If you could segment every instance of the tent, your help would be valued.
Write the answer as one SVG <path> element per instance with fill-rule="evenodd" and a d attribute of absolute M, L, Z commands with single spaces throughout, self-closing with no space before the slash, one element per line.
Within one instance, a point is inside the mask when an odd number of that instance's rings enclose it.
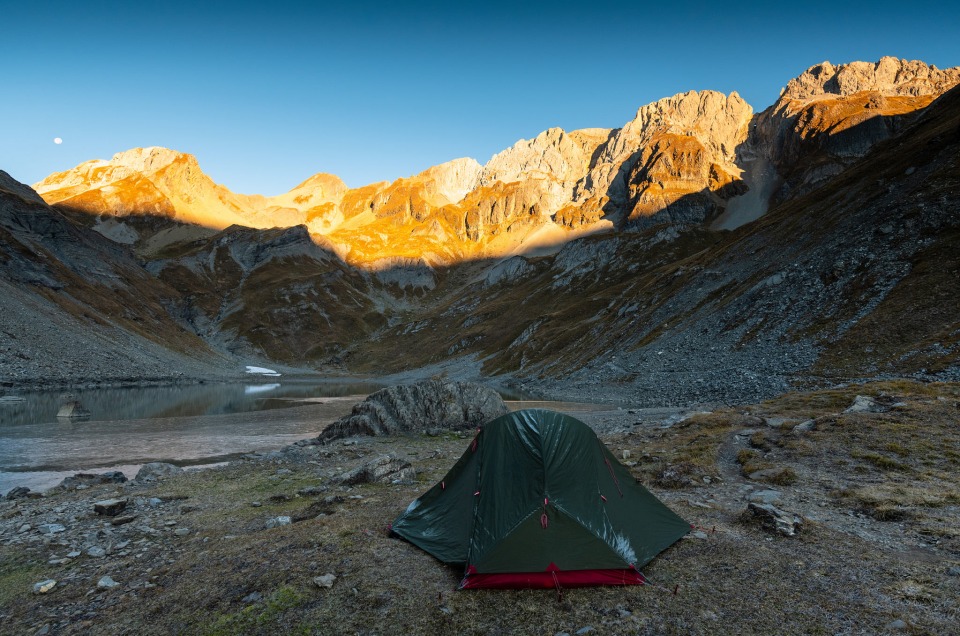
<path fill-rule="evenodd" d="M 690 531 L 690 526 L 636 481 L 586 425 L 572 417 L 540 408 L 513 412 L 485 423 L 467 450 L 440 483 L 411 503 L 392 525 L 392 531 L 446 563 L 463 565 L 467 569 L 459 588 L 514 588 L 644 584 L 639 568 Z"/>

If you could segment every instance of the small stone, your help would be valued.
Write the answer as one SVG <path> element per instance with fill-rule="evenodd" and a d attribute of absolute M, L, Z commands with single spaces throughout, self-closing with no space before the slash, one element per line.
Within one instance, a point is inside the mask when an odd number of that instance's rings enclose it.
<path fill-rule="evenodd" d="M 173 520 L 168 520 L 164 522 L 165 527 L 170 527 L 175 526 L 177 525 L 177 521 Z"/>
<path fill-rule="evenodd" d="M 755 503 L 748 503 L 748 509 L 754 516 L 760 520 L 762 526 L 785 536 L 792 537 L 801 531 L 803 524 L 803 519 L 799 516 L 793 513 L 782 510 L 771 504 Z"/>
<path fill-rule="evenodd" d="M 412 482 L 416 475 L 414 470 L 410 463 L 404 459 L 393 455 L 383 455 L 340 477 L 343 485 L 355 485 L 369 483 L 384 483 L 401 482 L 405 483 Z"/>
<path fill-rule="evenodd" d="M 155 508 L 160 506 L 163 502 L 161 499 L 155 497 L 148 499 L 148 505 L 151 507 Z"/>
<path fill-rule="evenodd" d="M 199 510 L 199 506 L 194 504 L 184 504 L 180 506 L 180 514 L 187 514 L 194 511 Z"/>
<path fill-rule="evenodd" d="M 326 491 L 328 487 L 322 486 L 310 486 L 299 490 L 298 494 L 302 496 L 316 496 Z"/>
<path fill-rule="evenodd" d="M 94 503 L 94 510 L 97 514 L 112 517 L 116 516 L 126 508 L 128 501 L 127 499 L 108 499 L 100 501 Z"/>
<path fill-rule="evenodd" d="M 49 524 L 42 524 L 36 529 L 42 534 L 50 535 L 63 532 L 66 530 L 65 526 L 58 524 L 51 523 Z"/>
<path fill-rule="evenodd" d="M 92 546 L 87 551 L 87 555 L 91 557 L 98 558 L 103 558 L 106 554 L 106 550 L 98 546 Z"/>
<path fill-rule="evenodd" d="M 190 530 L 189 528 L 176 528 L 178 529 L 174 530 L 174 534 L 178 536 L 185 536 L 189 535 L 191 531 Z"/>
<path fill-rule="evenodd" d="M 590 633 L 595 631 L 595 628 L 591 626 L 586 626 L 579 629 L 575 632 L 575 634 L 580 635 Z"/>
<path fill-rule="evenodd" d="M 279 516 L 269 519 L 266 523 L 266 527 L 269 529 L 292 524 L 292 518 L 289 516 Z"/>
<path fill-rule="evenodd" d="M 799 434 L 809 432 L 815 429 L 815 420 L 809 419 L 804 421 L 793 427 L 792 432 Z"/>
<path fill-rule="evenodd" d="M 240 602 L 247 603 L 254 603 L 262 600 L 263 598 L 262 594 L 258 592 L 252 592 L 243 598 Z"/>
<path fill-rule="evenodd" d="M 699 539 L 704 540 L 708 538 L 707 533 L 697 530 L 686 535 L 691 538 Z"/>
<path fill-rule="evenodd" d="M 123 516 L 116 517 L 110 521 L 111 525 L 118 526 L 133 522 L 137 517 L 136 515 L 127 515 Z"/>
<path fill-rule="evenodd" d="M 75 558 L 80 557 L 82 553 L 80 551 L 74 550 L 67 554 L 68 559 L 69 558 Z"/>
<path fill-rule="evenodd" d="M 630 450 L 624 449 L 621 452 L 621 456 L 623 460 L 627 460 L 631 458 L 632 455 Z"/>
<path fill-rule="evenodd" d="M 57 581 L 52 579 L 49 579 L 33 584 L 33 594 L 45 594 L 51 591 L 57 585 Z"/>
<path fill-rule="evenodd" d="M 104 576 L 97 582 L 97 587 L 103 589 L 111 589 L 121 585 L 109 576 Z"/>
<path fill-rule="evenodd" d="M 314 583 L 321 588 L 331 588 L 333 585 L 337 577 L 334 575 L 329 573 L 324 575 L 312 578 Z"/>
<path fill-rule="evenodd" d="M 50 632 L 50 625 L 45 623 L 41 628 L 34 632 L 34 636 L 47 636 Z"/>
<path fill-rule="evenodd" d="M 960 567 L 956 566 L 951 566 L 947 571 L 948 576 L 960 576 Z"/>
<path fill-rule="evenodd" d="M 24 523 L 19 527 L 17 532 L 22 534 L 23 533 L 27 532 L 32 529 L 32 525 L 28 523 Z"/>
<path fill-rule="evenodd" d="M 901 619 L 897 619 L 887 624 L 886 628 L 889 630 L 893 630 L 898 631 L 907 629 L 908 627 L 907 623 Z"/>
<path fill-rule="evenodd" d="M 293 471 L 289 469 L 285 468 L 281 468 L 276 471 L 276 475 L 280 476 L 284 476 L 293 474 Z"/>
<path fill-rule="evenodd" d="M 262 503 L 258 501 L 254 501 L 250 503 L 251 507 L 261 507 L 262 505 Z"/>

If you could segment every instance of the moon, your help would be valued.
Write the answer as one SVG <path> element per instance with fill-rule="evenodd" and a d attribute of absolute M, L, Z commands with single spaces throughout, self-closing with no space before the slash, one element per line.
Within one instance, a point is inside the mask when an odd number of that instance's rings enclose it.
<path fill-rule="evenodd" d="M 63 140 L 61 139 L 63 138 L 57 137 L 53 139 L 53 142 L 58 145 L 62 144 Z"/>

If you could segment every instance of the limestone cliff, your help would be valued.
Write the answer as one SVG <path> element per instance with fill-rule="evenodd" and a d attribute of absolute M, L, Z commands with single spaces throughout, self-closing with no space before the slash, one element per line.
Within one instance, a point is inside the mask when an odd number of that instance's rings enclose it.
<path fill-rule="evenodd" d="M 926 107 L 936 98 L 960 82 L 960 67 L 942 70 L 922 62 L 883 57 L 877 63 L 857 62 L 835 66 L 827 61 L 812 67 L 786 85 L 776 103 L 757 116 L 749 143 L 755 155 L 772 163 L 783 182 L 774 195 L 775 202 L 808 192 L 843 170 L 854 161 L 864 156 L 876 144 L 898 133 L 911 118 L 912 114 Z"/>

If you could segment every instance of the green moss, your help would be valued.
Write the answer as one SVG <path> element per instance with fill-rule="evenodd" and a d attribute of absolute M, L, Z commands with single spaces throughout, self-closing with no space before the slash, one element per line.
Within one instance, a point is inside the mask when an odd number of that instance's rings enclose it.
<path fill-rule="evenodd" d="M 227 636 L 239 633 L 245 633 L 276 624 L 279 632 L 290 633 L 286 626 L 280 627 L 279 620 L 284 613 L 301 605 L 306 599 L 303 593 L 291 586 L 282 586 L 276 590 L 261 603 L 253 604 L 246 607 L 237 612 L 220 616 L 213 624 L 203 629 L 201 633 L 211 636 Z"/>

